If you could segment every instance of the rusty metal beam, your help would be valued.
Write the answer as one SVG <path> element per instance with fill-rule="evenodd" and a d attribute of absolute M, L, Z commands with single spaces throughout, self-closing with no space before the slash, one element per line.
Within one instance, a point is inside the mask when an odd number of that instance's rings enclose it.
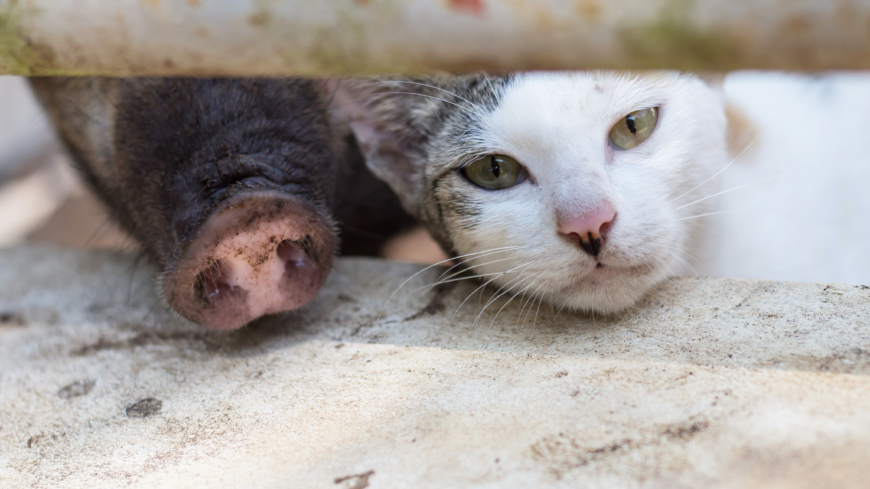
<path fill-rule="evenodd" d="M 870 0 L 31 0 L 0 0 L 0 73 L 28 75 L 311 75 L 351 73 L 541 69 L 622 69 L 671 68 L 694 70 L 723 70 L 755 68 L 797 70 L 870 69 Z"/>

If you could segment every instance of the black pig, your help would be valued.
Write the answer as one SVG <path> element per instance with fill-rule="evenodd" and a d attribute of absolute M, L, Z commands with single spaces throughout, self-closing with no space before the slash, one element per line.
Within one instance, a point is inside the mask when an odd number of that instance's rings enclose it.
<path fill-rule="evenodd" d="M 167 303 L 183 317 L 212 329 L 236 329 L 263 315 L 299 308 L 312 300 L 323 285 L 342 236 L 341 251 L 348 254 L 374 254 L 384 238 L 413 223 L 389 188 L 369 174 L 352 134 L 327 115 L 328 96 L 317 81 L 297 79 L 186 79 L 34 78 L 31 84 L 90 185 L 112 210 L 114 218 L 140 243 L 144 253 L 163 269 L 158 280 Z"/>

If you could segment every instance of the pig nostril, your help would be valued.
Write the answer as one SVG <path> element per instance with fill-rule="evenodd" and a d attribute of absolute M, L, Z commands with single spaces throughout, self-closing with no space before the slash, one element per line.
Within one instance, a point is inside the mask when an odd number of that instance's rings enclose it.
<path fill-rule="evenodd" d="M 227 290 L 230 286 L 224 282 L 212 280 L 207 280 L 203 282 L 201 296 L 204 301 L 211 305 L 213 305 L 219 301 L 222 297 L 227 295 Z"/>
<path fill-rule="evenodd" d="M 198 298 L 210 306 L 214 306 L 221 301 L 238 296 L 240 289 L 231 285 L 226 275 L 226 265 L 221 259 L 212 264 L 202 272 L 197 275 L 195 289 Z"/>
<path fill-rule="evenodd" d="M 296 241 L 284 240 L 278 246 L 276 251 L 278 256 L 285 264 L 285 269 L 289 272 L 295 268 L 301 268 L 308 264 L 311 260 L 305 248 L 305 240 Z"/>
<path fill-rule="evenodd" d="M 302 250 L 312 259 L 316 256 L 314 248 L 314 244 L 312 239 L 309 235 L 305 235 L 300 244 Z"/>

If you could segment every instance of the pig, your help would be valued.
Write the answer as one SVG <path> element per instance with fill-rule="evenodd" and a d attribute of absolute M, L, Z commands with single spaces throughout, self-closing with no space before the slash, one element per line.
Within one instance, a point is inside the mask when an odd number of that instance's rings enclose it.
<path fill-rule="evenodd" d="M 329 94 L 317 80 L 302 79 L 91 78 L 33 78 L 30 83 L 87 183 L 112 211 L 112 216 L 140 245 L 142 252 L 159 267 L 158 287 L 169 306 L 186 319 L 215 330 L 237 329 L 264 315 L 297 309 L 312 301 L 326 281 L 335 253 L 375 255 L 385 239 L 415 223 L 389 188 L 370 174 L 351 131 L 329 115 Z"/>

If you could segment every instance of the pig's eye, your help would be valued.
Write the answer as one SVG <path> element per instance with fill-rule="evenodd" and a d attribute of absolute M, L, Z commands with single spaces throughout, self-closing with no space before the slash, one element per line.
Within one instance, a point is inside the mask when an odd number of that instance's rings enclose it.
<path fill-rule="evenodd" d="M 514 186 L 523 181 L 527 175 L 521 164 L 514 159 L 510 157 L 502 155 L 488 155 L 473 162 L 461 170 L 464 176 L 473 183 L 481 187 L 488 189 L 502 189 Z"/>
<path fill-rule="evenodd" d="M 610 132 L 610 140 L 616 146 L 624 150 L 632 149 L 647 140 L 656 126 L 658 115 L 658 108 L 646 108 L 631 113 L 613 126 Z"/>

